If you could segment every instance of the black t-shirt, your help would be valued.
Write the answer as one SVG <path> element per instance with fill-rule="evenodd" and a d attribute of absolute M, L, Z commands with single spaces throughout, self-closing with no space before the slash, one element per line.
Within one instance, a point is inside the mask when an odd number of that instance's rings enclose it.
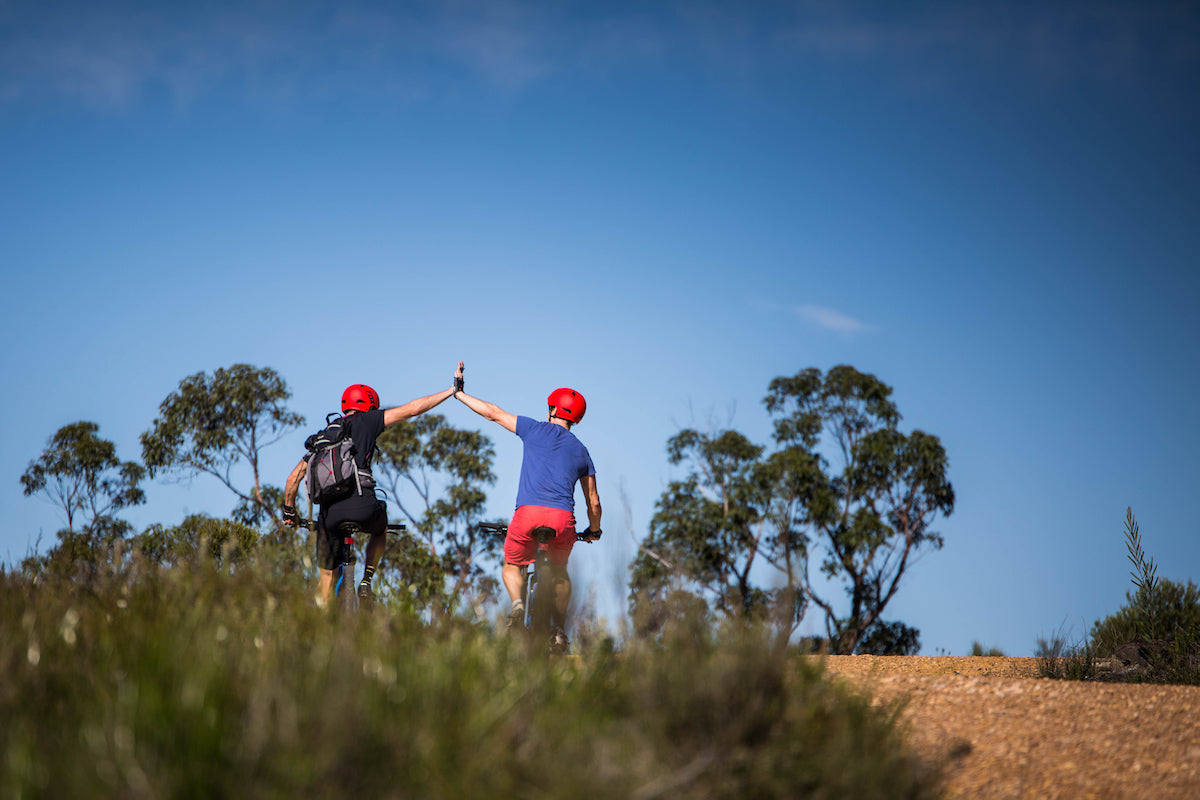
<path fill-rule="evenodd" d="M 370 411 L 352 413 L 346 417 L 350 428 L 350 435 L 355 445 L 355 461 L 358 466 L 370 472 L 372 457 L 374 453 L 376 440 L 385 427 L 383 410 L 377 409 Z M 374 489 L 364 488 L 363 494 L 353 494 L 342 500 L 321 507 L 322 519 L 331 525 L 348 519 L 362 521 L 374 514 L 380 503 Z"/>
<path fill-rule="evenodd" d="M 350 424 L 350 433 L 356 449 L 355 461 L 359 467 L 370 471 L 372 457 L 374 453 L 376 440 L 385 428 L 384 412 L 381 408 L 365 412 L 356 412 L 345 417 Z"/>

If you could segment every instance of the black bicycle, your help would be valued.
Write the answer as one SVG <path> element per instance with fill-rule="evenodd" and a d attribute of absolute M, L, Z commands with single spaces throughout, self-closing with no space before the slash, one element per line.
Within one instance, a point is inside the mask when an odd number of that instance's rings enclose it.
<path fill-rule="evenodd" d="M 339 549 L 338 562 L 333 571 L 334 585 L 334 594 L 340 607 L 346 610 L 353 611 L 357 609 L 359 601 L 354 584 L 356 557 L 354 542 L 354 536 L 363 532 L 360 524 L 353 521 L 345 521 L 338 525 L 337 532 L 342 537 Z M 398 523 L 391 523 L 386 526 L 387 534 L 396 534 L 406 531 L 406 525 Z M 315 530 L 316 524 L 314 520 L 300 517 L 297 522 L 298 527 Z"/>
<path fill-rule="evenodd" d="M 553 527 L 539 526 L 530 531 L 538 540 L 537 554 L 534 561 L 527 566 L 523 574 L 522 598 L 525 611 L 523 627 L 532 642 L 544 641 L 549 643 L 549 651 L 553 654 L 567 653 L 568 648 L 564 640 L 559 641 L 555 635 L 554 615 L 555 611 L 555 588 L 552 576 L 554 568 L 550 561 L 548 543 L 555 533 Z M 504 524 L 481 522 L 477 526 L 480 530 L 503 537 L 507 535 L 508 526 Z M 577 541 L 591 543 L 593 539 L 577 534 Z"/>

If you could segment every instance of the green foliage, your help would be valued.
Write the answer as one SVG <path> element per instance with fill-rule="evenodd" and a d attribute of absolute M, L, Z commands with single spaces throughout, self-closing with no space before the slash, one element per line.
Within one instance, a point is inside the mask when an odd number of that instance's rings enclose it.
<path fill-rule="evenodd" d="M 763 450 L 733 430 L 712 437 L 688 429 L 668 440 L 668 453 L 672 464 L 689 463 L 694 469 L 685 480 L 672 482 L 658 502 L 646 547 L 655 548 L 658 559 L 644 557 L 634 564 L 632 609 L 634 618 L 648 618 L 648 612 L 637 607 L 658 603 L 674 590 L 667 589 L 663 580 L 671 570 L 681 571 L 718 612 L 726 616 L 754 617 L 761 609 L 766 596 L 752 584 L 750 572 L 754 562 L 756 533 L 767 497 L 757 474 L 758 462 Z"/>
<path fill-rule="evenodd" d="M 705 433 L 687 429 L 667 441 L 670 463 L 687 467 L 686 477 L 669 484 L 657 503 L 649 534 L 632 568 L 630 605 L 634 620 L 652 621 L 661 616 L 647 609 L 677 591 L 688 591 L 703 599 L 723 618 L 771 619 L 783 635 L 791 633 L 812 604 L 823 612 L 832 653 L 853 653 L 879 622 L 913 559 L 919 552 L 942 547 L 942 537 L 930 527 L 937 517 L 952 514 L 955 494 L 946 476 L 949 462 L 938 438 L 918 430 L 906 435 L 896 429 L 900 417 L 886 384 L 849 366 L 838 366 L 824 375 L 815 368 L 772 380 L 764 404 L 774 418 L 775 450 L 769 453 L 736 431 Z M 812 559 L 824 577 L 845 589 L 849 611 L 821 592 L 809 573 Z M 918 632 L 894 627 L 891 646 L 910 647 Z M 775 569 L 775 578 L 766 589 L 756 581 L 760 564 Z M 881 627 L 871 647 L 884 646 L 890 630 Z"/>
<path fill-rule="evenodd" d="M 236 364 L 215 370 L 211 376 L 202 372 L 187 377 L 162 403 L 151 430 L 141 435 L 143 458 L 152 476 L 162 473 L 187 476 L 203 473 L 215 477 L 239 498 L 239 516 L 245 519 L 270 519 L 278 523 L 278 506 L 267 501 L 271 488 L 262 484 L 259 468 L 261 450 L 304 422 L 304 418 L 287 410 L 286 402 L 291 395 L 284 380 L 272 369 Z M 247 486 L 238 483 L 233 471 L 244 463 L 250 470 L 252 484 Z M 259 511 L 247 512 L 246 504 L 256 505 Z"/>
<path fill-rule="evenodd" d="M 205 558 L 218 567 L 244 563 L 256 546 L 259 537 L 256 530 L 236 521 L 219 519 L 201 514 L 187 516 L 181 525 L 171 527 L 155 524 L 131 540 L 132 547 L 144 558 L 151 562 L 170 567 L 192 563 Z"/>
<path fill-rule="evenodd" d="M 1139 529 L 1131 507 L 1127 507 L 1126 521 L 1126 541 L 1128 557 L 1134 568 L 1131 577 L 1136 590 L 1136 598 L 1132 605 L 1132 611 L 1139 629 L 1140 636 L 1147 639 L 1154 638 L 1156 603 L 1159 584 L 1153 559 L 1146 557 L 1142 549 Z"/>
<path fill-rule="evenodd" d="M 1035 651 L 1039 677 L 1068 680 L 1094 680 L 1099 676 L 1095 650 L 1086 642 L 1071 643 L 1060 629 L 1048 639 L 1039 636 Z"/>
<path fill-rule="evenodd" d="M 1131 574 L 1134 591 L 1126 594 L 1127 604 L 1115 614 L 1095 624 L 1091 633 L 1090 649 L 1101 656 L 1116 655 L 1121 645 L 1131 645 L 1136 650 L 1136 660 L 1144 663 L 1127 675 L 1127 679 L 1161 683 L 1200 684 L 1200 593 L 1190 579 L 1186 586 L 1157 576 L 1157 568 L 1153 560 L 1145 555 L 1136 518 L 1128 507 L 1124 526 L 1128 557 L 1135 570 Z"/>
<path fill-rule="evenodd" d="M 861 654 L 888 656 L 908 656 L 917 655 L 920 650 L 919 630 L 911 627 L 899 621 L 889 622 L 877 620 L 868 630 L 858 643 L 855 652 Z"/>
<path fill-rule="evenodd" d="M 470 608 L 497 595 L 502 541 L 497 537 L 480 533 L 475 526 L 486 506 L 485 487 L 496 481 L 492 469 L 495 453 L 490 439 L 481 432 L 455 428 L 441 415 L 428 413 L 387 427 L 377 441 L 373 473 L 407 521 L 411 536 L 389 543 L 387 562 L 389 567 L 377 585 L 377 592 L 394 592 L 414 609 L 450 613 L 461 603 Z"/>
<path fill-rule="evenodd" d="M 64 512 L 68 527 L 57 532 L 57 544 L 46 554 L 32 554 L 21 562 L 25 574 L 43 577 L 50 573 L 75 576 L 84 581 L 109 560 L 111 551 L 131 532 L 130 524 L 113 516 L 120 509 L 145 503 L 145 495 L 140 486 L 146 470 L 137 463 L 119 461 L 114 443 L 99 437 L 97 423 L 82 421 L 63 426 L 53 435 L 39 458 L 31 462 L 20 479 L 25 496 L 42 495 Z"/>
<path fill-rule="evenodd" d="M 1167 579 L 1160 579 L 1153 594 L 1144 595 L 1140 590 L 1126 592 L 1126 604 L 1115 613 L 1095 623 L 1091 631 L 1091 643 L 1101 657 L 1111 656 L 1120 645 L 1139 640 L 1164 640 L 1170 642 L 1191 640 L 1200 635 L 1200 590 L 1190 579 L 1186 585 Z"/>
<path fill-rule="evenodd" d="M 201 556 L 185 568 L 164 569 L 132 559 L 84 594 L 29 581 L 19 574 L 0 572 L 0 704 L 6 715 L 0 730 L 0 795 L 7 797 L 419 797 L 432 799 L 465 797 L 720 798 L 775 797 L 933 798 L 939 787 L 901 741 L 897 706 L 877 707 L 749 631 L 668 628 L 662 640 L 616 656 L 605 646 L 572 660 L 532 661 L 512 640 L 456 621 L 422 626 L 412 615 L 385 613 L 344 617 L 315 608 L 294 580 L 275 580 L 250 559 L 233 572 Z"/>
<path fill-rule="evenodd" d="M 57 532 L 58 543 L 46 553 L 33 553 L 21 561 L 21 569 L 24 574 L 38 581 L 63 581 L 72 583 L 81 588 L 89 586 L 114 563 L 119 563 L 125 548 L 125 541 L 133 528 L 127 522 L 110 517 L 99 517 L 92 521 L 86 529 L 79 531 L 64 529 Z"/>
<path fill-rule="evenodd" d="M 993 647 L 987 648 L 978 641 L 973 641 L 970 654 L 973 657 L 1005 657 L 1004 652 L 998 648 Z"/>
<path fill-rule="evenodd" d="M 30 463 L 20 479 L 25 496 L 42 494 L 64 511 L 68 532 L 75 533 L 77 524 L 85 531 L 101 519 L 109 519 L 113 513 L 123 508 L 144 503 L 145 495 L 139 485 L 145 474 L 145 468 L 134 462 L 121 462 L 116 454 L 116 447 L 112 442 L 98 437 L 98 426 L 95 422 L 79 421 L 62 427 L 52 436 L 40 457 Z"/>
<path fill-rule="evenodd" d="M 1130 507 L 1126 513 L 1125 534 L 1128 557 L 1134 569 L 1131 575 L 1134 590 L 1126 592 L 1126 604 L 1114 614 L 1094 624 L 1086 642 L 1069 647 L 1060 634 L 1048 642 L 1039 638 L 1038 652 L 1043 677 L 1200 685 L 1200 591 L 1190 579 L 1186 585 L 1158 577 L 1155 562 L 1144 553 L 1136 519 Z"/>

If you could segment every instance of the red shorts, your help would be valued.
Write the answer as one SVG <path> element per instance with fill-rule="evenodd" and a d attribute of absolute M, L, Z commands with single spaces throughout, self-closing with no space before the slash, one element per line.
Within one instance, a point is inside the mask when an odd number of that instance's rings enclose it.
<path fill-rule="evenodd" d="M 576 540 L 576 521 L 572 512 L 561 509 L 530 505 L 525 505 L 517 508 L 510 522 L 504 548 L 504 556 L 507 563 L 518 565 L 526 565 L 534 562 L 538 545 L 537 538 L 531 535 L 533 529 L 540 526 L 552 527 L 557 534 L 547 543 L 551 562 L 557 566 L 565 567 Z"/>

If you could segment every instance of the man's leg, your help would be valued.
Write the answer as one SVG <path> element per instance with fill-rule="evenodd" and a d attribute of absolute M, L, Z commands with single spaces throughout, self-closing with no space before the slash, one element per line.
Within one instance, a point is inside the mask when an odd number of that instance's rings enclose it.
<path fill-rule="evenodd" d="M 372 594 L 371 583 L 386 548 L 386 532 L 384 533 L 374 533 L 370 535 L 366 548 L 365 555 L 366 564 L 364 568 L 364 574 L 358 590 L 360 596 L 368 596 Z"/>
<path fill-rule="evenodd" d="M 507 624 L 507 629 L 518 628 L 524 626 L 525 611 L 523 599 L 525 576 L 525 567 L 505 561 L 502 571 L 502 580 L 510 598 L 511 604 L 511 610 Z"/>
<path fill-rule="evenodd" d="M 370 535 L 365 551 L 365 559 L 364 574 L 358 588 L 358 593 L 361 598 L 373 598 L 372 581 L 386 548 L 386 528 L 387 522 L 386 505 L 380 500 L 371 518 L 364 523 L 362 527 Z"/>
<path fill-rule="evenodd" d="M 556 624 L 565 629 L 567 612 L 569 606 L 572 589 L 572 584 L 566 567 L 554 566 L 553 571 L 555 606 L 557 617 Z"/>
<path fill-rule="evenodd" d="M 523 596 L 525 569 L 523 566 L 505 562 L 502 572 L 502 579 L 510 598 L 510 601 L 514 603 L 523 601 Z"/>
<path fill-rule="evenodd" d="M 566 634 L 567 622 L 567 612 L 569 605 L 572 586 L 566 567 L 561 565 L 552 565 L 550 578 L 554 589 L 554 607 L 551 619 L 552 628 L 551 637 L 551 651 L 557 653 L 567 653 L 570 647 L 569 640 Z"/>
<path fill-rule="evenodd" d="M 317 597 L 319 605 L 326 608 L 332 591 L 333 579 L 333 570 L 319 569 L 318 590 Z"/>
<path fill-rule="evenodd" d="M 332 593 L 333 581 L 333 571 L 336 559 L 336 551 L 328 531 L 327 520 L 327 515 L 323 508 L 318 517 L 315 546 L 315 559 L 319 574 L 318 581 L 317 601 L 319 606 L 327 607 Z"/>
<path fill-rule="evenodd" d="M 504 545 L 504 565 L 502 571 L 502 579 L 512 604 L 506 625 L 509 630 L 524 628 L 526 612 L 524 598 L 527 565 L 533 561 L 537 550 L 537 541 L 529 534 L 537 521 L 536 508 L 528 506 L 521 506 L 516 509 L 510 523 Z"/>

